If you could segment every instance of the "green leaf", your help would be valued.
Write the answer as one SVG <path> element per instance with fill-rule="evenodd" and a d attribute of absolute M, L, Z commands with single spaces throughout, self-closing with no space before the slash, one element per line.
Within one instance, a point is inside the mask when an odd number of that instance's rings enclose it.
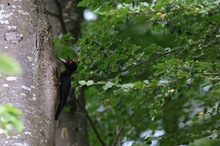
<path fill-rule="evenodd" d="M 141 89 L 143 84 L 141 81 L 137 81 L 139 82 L 135 82 L 134 87 L 138 89 Z"/>
<path fill-rule="evenodd" d="M 82 86 L 85 85 L 90 86 L 94 84 L 94 81 L 92 80 L 88 80 L 87 82 L 83 80 L 81 80 L 80 82 L 79 80 L 79 84 Z"/>
<path fill-rule="evenodd" d="M 82 85 L 86 85 L 86 81 L 82 80 L 78 82 L 80 83 L 78 84 Z"/>
<path fill-rule="evenodd" d="M 220 23 L 220 14 L 216 14 L 218 15 L 214 15 L 210 18 L 216 23 Z"/>
<path fill-rule="evenodd" d="M 170 0 L 162 0 L 164 1 L 160 1 L 156 2 L 155 6 L 153 8 L 156 10 L 161 10 L 164 5 L 168 3 L 169 3 Z"/>
<path fill-rule="evenodd" d="M 124 91 L 126 92 L 130 90 L 134 87 L 134 84 L 128 83 L 129 84 L 124 84 L 121 86 Z"/>
<path fill-rule="evenodd" d="M 90 86 L 94 84 L 94 81 L 93 80 L 89 80 L 87 83 L 87 86 Z"/>
<path fill-rule="evenodd" d="M 156 76 L 158 76 L 162 74 L 163 72 L 164 74 L 164 69 L 162 68 L 159 69 L 158 68 L 154 74 Z"/>
<path fill-rule="evenodd" d="M 0 127 L 4 129 L 7 134 L 11 134 L 11 127 L 15 127 L 19 133 L 22 132 L 23 128 L 23 124 L 21 120 L 17 117 L 23 113 L 18 109 L 15 108 L 11 105 L 3 104 L 5 105 L 0 105 Z"/>
<path fill-rule="evenodd" d="M 83 0 L 79 2 L 77 6 L 78 7 L 85 7 L 92 1 L 88 0 Z"/>
<path fill-rule="evenodd" d="M 0 73 L 2 73 L 10 75 L 20 75 L 22 73 L 20 65 L 10 57 L 6 55 L 0 54 Z"/>
<path fill-rule="evenodd" d="M 113 87 L 114 84 L 115 86 L 115 84 L 111 82 L 107 82 L 103 87 L 104 90 L 106 90 Z"/>

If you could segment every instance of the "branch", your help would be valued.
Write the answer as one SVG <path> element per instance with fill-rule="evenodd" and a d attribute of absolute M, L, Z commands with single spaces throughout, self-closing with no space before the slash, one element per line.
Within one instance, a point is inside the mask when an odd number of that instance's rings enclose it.
<path fill-rule="evenodd" d="M 220 73 L 204 73 L 204 75 L 219 75 Z"/>
<path fill-rule="evenodd" d="M 175 49 L 168 52 L 162 53 L 164 54 L 159 55 L 156 57 L 149 60 L 145 60 L 140 63 L 137 64 L 129 68 L 121 70 L 123 71 L 121 72 L 124 72 L 135 68 L 141 65 L 146 63 L 151 62 L 158 59 L 159 58 L 165 56 L 174 52 L 178 50 L 182 49 L 182 47 L 179 47 Z"/>
<path fill-rule="evenodd" d="M 46 12 L 50 15 L 58 18 L 58 20 L 60 16 L 47 10 Z"/>
<path fill-rule="evenodd" d="M 87 111 L 77 98 L 76 97 L 76 101 L 82 110 L 84 111 L 89 122 L 97 138 L 102 145 L 103 146 L 105 146 L 105 144 L 101 138 L 97 130 L 92 121 L 92 120 Z"/>
<path fill-rule="evenodd" d="M 124 128 L 123 126 L 119 131 L 117 131 L 115 138 L 111 146 L 116 146 L 119 138 Z"/>
<path fill-rule="evenodd" d="M 208 23 L 212 25 L 216 26 L 218 25 L 214 23 L 209 21 L 209 20 L 205 18 L 205 19 Z"/>
<path fill-rule="evenodd" d="M 67 32 L 64 20 L 63 15 L 62 9 L 61 2 L 58 1 L 60 0 L 55 0 L 56 5 L 58 10 L 58 15 L 59 17 L 58 18 L 61 25 L 62 31 L 65 35 Z"/>

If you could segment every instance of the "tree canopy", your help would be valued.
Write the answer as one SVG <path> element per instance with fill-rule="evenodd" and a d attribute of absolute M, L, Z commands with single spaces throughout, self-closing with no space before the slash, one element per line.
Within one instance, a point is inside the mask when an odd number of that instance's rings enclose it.
<path fill-rule="evenodd" d="M 75 76 L 74 86 L 76 87 L 76 93 L 79 94 L 79 88 L 83 86 L 88 86 L 86 92 L 87 108 L 92 119 L 101 137 L 107 145 L 111 145 L 118 137 L 123 142 L 132 141 L 133 145 L 146 145 L 156 141 L 158 145 L 166 146 L 183 145 L 219 144 L 219 108 L 220 91 L 219 86 L 219 71 L 220 67 L 219 60 L 220 55 L 219 50 L 220 1 L 206 0 L 174 0 L 152 1 L 145 2 L 136 0 L 130 1 L 125 0 L 113 1 L 95 1 L 83 0 L 77 5 L 90 10 L 97 15 L 97 19 L 90 21 L 84 21 L 82 27 L 83 37 L 73 46 L 65 43 L 69 40 L 68 35 L 64 35 L 62 40 L 56 39 L 55 43 L 75 52 L 72 57 L 78 56 L 80 62 L 78 72 Z M 91 145 L 97 145 L 100 143 L 90 129 L 90 137 Z M 58 50 L 58 53 L 63 53 L 65 56 L 70 54 Z"/>

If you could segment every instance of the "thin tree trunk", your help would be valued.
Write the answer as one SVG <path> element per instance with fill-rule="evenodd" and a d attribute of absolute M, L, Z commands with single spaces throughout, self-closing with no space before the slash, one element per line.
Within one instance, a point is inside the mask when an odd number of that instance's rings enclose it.
<path fill-rule="evenodd" d="M 87 121 L 86 116 L 84 112 L 73 100 L 75 98 L 74 96 L 74 92 L 71 92 L 69 98 L 71 98 L 73 99 L 69 99 L 67 105 L 70 105 L 72 108 L 72 110 L 69 112 L 62 111 L 62 112 L 59 118 L 58 125 L 56 128 L 55 142 L 56 146 L 70 146 L 74 145 L 81 146 L 87 146 L 89 145 L 87 129 Z M 84 92 L 84 88 L 81 88 L 79 100 L 85 98 Z M 73 109 L 75 108 L 74 106 L 77 106 L 77 109 Z M 81 104 L 84 105 L 84 103 Z"/>
<path fill-rule="evenodd" d="M 33 146 L 54 146 L 54 122 L 55 102 L 59 93 L 58 92 L 59 87 L 56 72 L 56 65 L 53 58 L 52 39 L 50 27 L 47 21 L 43 0 L 15 1 L 1 0 L 0 5 L 0 33 L 2 37 L 0 37 L 0 52 L 5 53 L 11 56 L 15 59 L 18 60 L 22 67 L 23 72 L 23 76 L 15 76 L 11 77 L 3 76 L 0 79 L 0 86 L 6 84 L 9 86 L 4 86 L 0 95 L 0 103 L 4 103 L 11 104 L 20 109 L 24 113 L 21 117 L 24 124 L 24 129 L 22 133 L 8 138 L 4 133 L 0 134 L 0 146 L 8 145 L 20 145 L 24 146 L 28 145 Z"/>
<path fill-rule="evenodd" d="M 71 92 L 67 101 L 67 105 L 69 105 L 72 107 L 71 111 L 67 112 L 66 113 L 63 109 L 59 117 L 56 129 L 55 136 L 55 142 L 56 146 L 69 146 L 73 145 L 82 146 L 87 146 L 89 145 L 87 129 L 87 119 L 85 114 L 83 110 L 79 107 L 77 105 L 75 101 L 75 94 L 73 90 L 74 90 L 72 86 L 72 92 Z M 74 43 L 81 37 L 80 22 L 80 15 L 77 6 L 78 0 L 61 1 L 57 0 L 46 0 L 47 6 L 47 11 L 52 29 L 55 36 L 59 35 L 61 33 L 65 34 L 67 32 L 71 33 L 74 38 L 76 38 L 71 42 Z M 80 94 L 81 92 L 79 99 L 82 103 L 83 106 L 85 106 L 85 97 L 84 92 L 85 92 L 84 88 L 82 88 Z"/>

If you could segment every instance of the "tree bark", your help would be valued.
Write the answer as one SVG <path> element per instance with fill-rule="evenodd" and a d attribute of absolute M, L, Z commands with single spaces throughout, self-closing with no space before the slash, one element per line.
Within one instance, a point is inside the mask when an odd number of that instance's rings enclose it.
<path fill-rule="evenodd" d="M 61 31 L 63 34 L 61 25 L 60 23 L 60 20 L 59 20 L 61 16 L 59 13 L 58 9 L 56 5 L 55 0 L 44 0 L 46 4 L 46 10 L 48 14 L 49 23 L 51 24 L 52 28 L 52 30 L 53 36 L 57 36 L 60 35 Z"/>
<path fill-rule="evenodd" d="M 2 37 L 0 37 L 0 52 L 7 54 L 18 60 L 22 67 L 23 72 L 22 76 L 17 76 L 9 77 L 4 75 L 0 79 L 0 86 L 3 87 L 0 96 L 0 103 L 12 104 L 23 112 L 21 118 L 24 124 L 24 129 L 22 133 L 9 137 L 2 133 L 0 135 L 0 146 L 9 145 L 20 145 L 24 146 L 28 145 L 33 146 L 54 146 L 54 117 L 56 101 L 58 94 L 59 88 L 56 70 L 56 65 L 54 59 L 54 54 L 52 48 L 52 37 L 49 23 L 48 25 L 43 0 L 33 0 L 25 1 L 19 0 L 15 1 L 1 0 L 0 7 L 0 33 Z M 7 84 L 9 86 L 2 86 Z"/>

